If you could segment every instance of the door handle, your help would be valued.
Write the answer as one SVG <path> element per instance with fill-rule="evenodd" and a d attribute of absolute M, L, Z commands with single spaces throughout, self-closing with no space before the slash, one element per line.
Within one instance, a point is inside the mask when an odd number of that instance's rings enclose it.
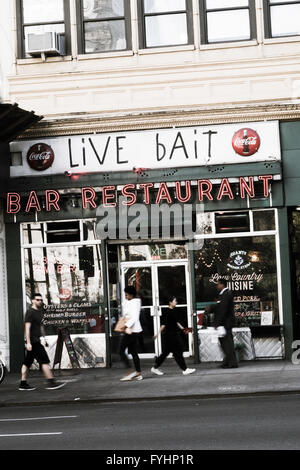
<path fill-rule="evenodd" d="M 151 316 L 161 316 L 161 309 L 158 305 L 158 307 L 156 306 L 152 306 L 151 308 L 150 306 L 151 312 Z"/>
<path fill-rule="evenodd" d="M 150 308 L 150 314 L 153 318 L 155 315 L 155 308 L 156 307 L 152 306 Z"/>

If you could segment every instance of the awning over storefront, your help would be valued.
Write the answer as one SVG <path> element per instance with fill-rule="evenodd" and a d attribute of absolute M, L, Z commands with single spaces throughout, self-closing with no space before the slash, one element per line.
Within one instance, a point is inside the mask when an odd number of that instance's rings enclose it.
<path fill-rule="evenodd" d="M 34 113 L 34 111 L 27 111 L 23 109 L 18 107 L 18 104 L 6 104 L 0 103 L 0 142 L 7 143 L 11 142 L 25 130 L 36 123 L 43 119 L 43 116 L 39 116 Z"/>

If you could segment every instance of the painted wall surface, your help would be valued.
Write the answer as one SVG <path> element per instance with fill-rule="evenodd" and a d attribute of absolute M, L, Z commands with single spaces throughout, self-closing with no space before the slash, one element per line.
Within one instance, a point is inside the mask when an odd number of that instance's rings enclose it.
<path fill-rule="evenodd" d="M 198 0 L 193 0 L 193 13 L 194 43 L 187 46 L 140 49 L 139 44 L 137 1 L 131 0 L 131 38 L 132 46 L 131 50 L 108 53 L 78 54 L 78 38 L 76 4 L 75 0 L 70 0 L 71 38 L 71 54 L 63 57 L 50 57 L 44 62 L 39 58 L 18 59 L 16 44 L 17 40 L 15 0 L 1 0 L 1 21 L 6 47 L 3 53 L 9 69 L 8 87 L 4 98 L 19 103 L 20 107 L 27 109 L 33 109 L 39 114 L 55 118 L 64 117 L 70 113 L 130 113 L 143 110 L 180 109 L 200 107 L 209 108 L 271 102 L 299 103 L 300 93 L 299 36 L 268 39 L 264 38 L 264 23 L 262 0 L 256 0 L 256 14 L 257 32 L 255 40 L 213 44 L 201 44 L 200 37 L 199 4 Z"/>
<path fill-rule="evenodd" d="M 280 124 L 281 143 L 283 163 L 283 171 L 285 194 L 285 202 L 287 206 L 296 206 L 300 205 L 300 121 L 293 122 L 284 122 Z"/>
<path fill-rule="evenodd" d="M 9 96 L 9 92 L 8 77 L 12 72 L 12 65 L 14 61 L 14 49 L 15 49 L 11 27 L 12 11 L 11 7 L 13 2 L 9 0 L 1 0 L 0 27 L 0 45 L 1 43 L 0 52 L 0 101 L 7 100 Z"/>

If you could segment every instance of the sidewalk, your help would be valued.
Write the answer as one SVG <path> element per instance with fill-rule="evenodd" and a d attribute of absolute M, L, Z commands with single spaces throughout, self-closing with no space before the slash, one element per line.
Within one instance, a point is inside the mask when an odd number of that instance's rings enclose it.
<path fill-rule="evenodd" d="M 82 402 L 101 403 L 123 401 L 158 400 L 182 398 L 205 398 L 252 395 L 261 394 L 300 393 L 300 365 L 294 365 L 290 362 L 281 360 L 249 361 L 241 362 L 238 369 L 219 369 L 219 363 L 205 363 L 194 365 L 191 361 L 187 361 L 188 367 L 196 367 L 196 373 L 184 377 L 175 362 L 171 359 L 166 361 L 161 368 L 166 374 L 162 376 L 153 375 L 150 370 L 152 362 L 142 361 L 143 381 L 122 382 L 118 380 L 124 375 L 125 370 L 117 363 L 110 369 L 103 368 L 55 371 L 56 380 L 68 382 L 63 388 L 56 390 L 45 390 L 45 380 L 41 372 L 31 370 L 28 381 L 31 385 L 36 386 L 36 390 L 30 392 L 18 390 L 20 378 L 19 374 L 8 373 L 4 381 L 0 386 L 0 407 L 13 406 L 35 405 Z"/>

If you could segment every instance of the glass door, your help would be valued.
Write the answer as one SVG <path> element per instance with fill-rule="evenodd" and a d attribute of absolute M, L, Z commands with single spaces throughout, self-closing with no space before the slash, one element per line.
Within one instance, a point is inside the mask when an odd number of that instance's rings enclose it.
<path fill-rule="evenodd" d="M 140 320 L 143 331 L 142 339 L 140 344 L 139 351 L 141 357 L 152 357 L 158 352 L 153 337 L 157 332 L 157 325 L 155 313 L 156 313 L 154 297 L 154 293 L 155 289 L 153 275 L 153 268 L 150 266 L 145 266 L 141 265 L 139 266 L 122 266 L 121 273 L 122 271 L 122 305 L 125 299 L 124 292 L 125 286 L 132 285 L 136 288 L 138 295 L 141 299 L 142 305 L 140 317 Z"/>
<path fill-rule="evenodd" d="M 143 341 L 141 342 L 139 352 L 141 357 L 153 357 L 161 354 L 162 350 L 160 334 L 156 340 L 153 340 L 153 336 L 159 332 L 161 316 L 164 309 L 168 307 L 168 298 L 173 295 L 177 297 L 178 303 L 177 310 L 179 314 L 179 320 L 182 325 L 190 327 L 192 322 L 191 307 L 189 296 L 190 291 L 187 262 L 180 262 L 171 263 L 169 262 L 153 262 L 150 264 L 146 262 L 126 263 L 121 263 L 122 295 L 122 303 L 125 299 L 124 290 L 125 285 L 134 285 L 142 302 L 142 306 L 140 319 L 143 330 Z M 185 356 L 192 355 L 192 335 L 187 336 L 183 335 Z"/>
<path fill-rule="evenodd" d="M 191 327 L 191 311 L 189 301 L 188 278 L 187 263 L 182 264 L 166 265 L 156 265 L 157 275 L 158 298 L 157 305 L 159 305 L 160 315 L 168 306 L 169 298 L 173 296 L 176 297 L 178 303 L 176 309 L 178 316 L 179 323 L 185 327 Z M 182 335 L 182 340 L 184 344 L 184 349 L 185 355 L 190 355 L 191 349 L 191 335 Z"/>

